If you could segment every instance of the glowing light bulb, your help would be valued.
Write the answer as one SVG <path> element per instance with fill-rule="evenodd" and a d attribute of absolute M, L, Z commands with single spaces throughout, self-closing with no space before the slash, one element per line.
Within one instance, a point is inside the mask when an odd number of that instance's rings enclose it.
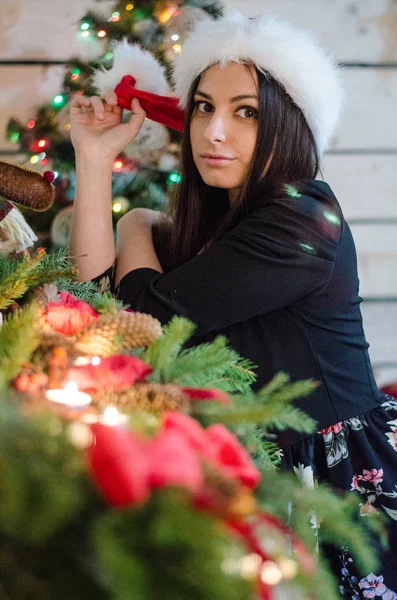
<path fill-rule="evenodd" d="M 174 34 L 172 35 L 171 36 L 171 40 L 174 41 L 178 41 L 180 36 L 178 34 Z"/>
<path fill-rule="evenodd" d="M 30 159 L 30 163 L 35 164 L 40 160 L 38 156 L 39 155 L 32 155 Z"/>
<path fill-rule="evenodd" d="M 182 46 L 179 44 L 174 44 L 173 47 L 173 49 L 176 54 L 180 54 L 182 51 Z"/>
<path fill-rule="evenodd" d="M 104 38 L 106 35 L 106 31 L 104 30 L 100 30 L 99 32 L 98 30 L 97 36 L 100 38 Z"/>
<path fill-rule="evenodd" d="M 129 11 L 133 10 L 134 6 L 134 4 L 130 3 L 128 3 L 125 7 L 126 10 Z"/>
<path fill-rule="evenodd" d="M 118 202 L 117 202 L 113 204 L 113 209 L 112 207 L 113 212 L 117 213 L 121 212 L 122 208 L 121 204 Z"/>
<path fill-rule="evenodd" d="M 10 136 L 10 141 L 14 143 L 18 141 L 20 137 L 20 133 L 18 132 L 13 132 Z"/>
<path fill-rule="evenodd" d="M 87 22 L 82 22 L 80 25 L 80 29 L 83 31 L 85 31 L 89 29 L 90 28 L 90 24 Z"/>
<path fill-rule="evenodd" d="M 112 59 L 113 57 L 113 52 L 110 51 L 105 54 L 105 59 L 108 60 Z"/>
<path fill-rule="evenodd" d="M 27 128 L 31 129 L 34 128 L 35 124 L 35 120 L 30 120 L 27 124 Z"/>
<path fill-rule="evenodd" d="M 282 573 L 279 567 L 275 562 L 271 561 L 266 561 L 263 565 L 261 575 L 261 579 L 265 584 L 270 585 L 275 585 L 279 583 L 282 579 Z"/>
<path fill-rule="evenodd" d="M 43 139 L 42 139 L 38 141 L 38 147 L 40 148 L 44 148 L 47 144 L 48 143 L 47 140 Z"/>
<path fill-rule="evenodd" d="M 65 96 L 61 94 L 58 94 L 53 98 L 52 103 L 53 106 L 58 108 L 62 107 L 65 102 Z"/>
<path fill-rule="evenodd" d="M 122 161 L 120 160 L 116 160 L 114 163 L 114 168 L 116 171 L 121 170 L 123 166 L 124 166 Z"/>
<path fill-rule="evenodd" d="M 88 31 L 82 31 L 81 36 L 84 37 L 88 37 L 90 34 L 90 32 Z"/>
<path fill-rule="evenodd" d="M 105 425 L 112 426 L 116 426 L 125 424 L 129 420 L 127 416 L 120 413 L 115 406 L 107 406 L 104 411 L 103 415 L 102 420 Z"/>
<path fill-rule="evenodd" d="M 91 360 L 91 364 L 95 366 L 98 366 L 101 362 L 101 358 L 98 356 L 94 356 Z"/>
<path fill-rule="evenodd" d="M 120 19 L 120 13 L 118 11 L 114 11 L 116 12 L 113 12 L 111 17 L 111 21 L 116 22 Z"/>

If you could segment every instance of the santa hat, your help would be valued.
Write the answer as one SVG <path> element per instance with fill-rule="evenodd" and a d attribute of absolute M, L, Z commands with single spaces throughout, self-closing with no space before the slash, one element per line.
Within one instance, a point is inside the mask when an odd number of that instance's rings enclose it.
<path fill-rule="evenodd" d="M 45 211 L 52 205 L 55 195 L 55 191 L 52 185 L 54 178 L 54 172 L 46 171 L 44 175 L 26 168 L 0 161 L 0 252 L 4 254 L 19 253 L 34 245 L 38 239 L 14 203 L 35 211 Z"/>
<path fill-rule="evenodd" d="M 267 15 L 248 19 L 236 11 L 226 17 L 216 20 L 199 22 L 184 44 L 180 55 L 174 60 L 174 94 L 165 95 L 166 83 L 164 72 L 154 58 L 147 52 L 140 51 L 137 45 L 128 47 L 125 43 L 116 49 L 113 68 L 108 73 L 100 72 L 96 74 L 94 83 L 100 91 L 113 87 L 118 76 L 122 81 L 114 88 L 121 106 L 129 108 L 133 96 L 138 97 L 148 117 L 179 130 L 183 130 L 183 111 L 186 107 L 190 88 L 194 80 L 210 66 L 216 64 L 223 66 L 230 62 L 251 61 L 260 70 L 269 74 L 282 85 L 294 102 L 302 111 L 313 134 L 320 154 L 325 150 L 336 127 L 343 99 L 343 90 L 338 67 L 308 32 L 300 30 L 288 23 Z M 121 77 L 128 74 L 130 78 Z"/>

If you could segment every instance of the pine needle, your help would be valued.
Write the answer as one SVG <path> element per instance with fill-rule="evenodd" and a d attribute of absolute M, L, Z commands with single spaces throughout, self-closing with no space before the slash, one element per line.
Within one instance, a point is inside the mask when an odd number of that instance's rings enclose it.
<path fill-rule="evenodd" d="M 0 389 L 2 389 L 17 375 L 24 363 L 28 361 L 35 350 L 38 346 L 40 341 L 39 331 L 34 327 L 37 320 L 37 307 L 34 303 L 28 306 L 18 310 L 6 317 L 0 331 Z"/>

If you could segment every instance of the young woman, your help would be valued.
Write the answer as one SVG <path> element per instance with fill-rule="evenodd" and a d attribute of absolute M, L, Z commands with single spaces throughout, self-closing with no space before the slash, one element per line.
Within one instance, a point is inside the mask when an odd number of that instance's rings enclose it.
<path fill-rule="evenodd" d="M 136 98 L 131 103 L 131 119 L 124 124 L 115 93 L 109 92 L 102 97 L 76 97 L 72 105 L 72 135 L 77 161 L 77 182 L 71 250 L 83 280 L 108 280 L 116 294 L 133 309 L 150 313 L 166 324 L 174 314 L 188 316 L 197 326 L 194 343 L 201 343 L 223 333 L 240 354 L 258 365 L 256 387 L 262 386 L 282 369 L 294 380 L 313 378 L 321 383 L 312 395 L 296 404 L 318 422 L 318 433 L 307 435 L 285 430 L 278 435 L 284 466 L 305 478 L 327 481 L 336 488 L 357 491 L 362 515 L 382 508 L 391 518 L 390 531 L 396 532 L 397 506 L 397 405 L 378 390 L 372 373 L 362 326 L 356 256 L 353 239 L 337 199 L 327 184 L 317 180 L 320 158 L 337 122 L 342 95 L 337 68 L 310 37 L 287 24 L 264 17 L 251 19 L 235 16 L 199 25 L 186 43 L 175 67 L 176 92 L 186 113 L 182 152 L 182 179 L 165 221 L 157 212 L 136 208 L 120 220 L 114 246 L 111 213 L 111 175 L 113 160 L 138 133 L 146 115 Z M 383 556 L 380 571 L 360 580 L 354 577 L 346 551 L 340 553 L 341 595 L 351 598 L 397 598 L 397 536 L 390 535 L 391 551 Z"/>

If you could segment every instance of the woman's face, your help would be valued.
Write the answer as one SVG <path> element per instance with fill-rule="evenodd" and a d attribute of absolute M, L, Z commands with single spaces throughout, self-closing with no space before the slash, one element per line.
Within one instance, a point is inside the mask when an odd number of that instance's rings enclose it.
<path fill-rule="evenodd" d="M 215 65 L 203 73 L 194 96 L 195 108 L 191 119 L 190 130 L 192 151 L 195 164 L 204 182 L 208 185 L 229 190 L 230 203 L 235 199 L 247 176 L 253 156 L 257 136 L 258 124 L 258 79 L 254 68 L 231 62 L 225 68 Z"/>

